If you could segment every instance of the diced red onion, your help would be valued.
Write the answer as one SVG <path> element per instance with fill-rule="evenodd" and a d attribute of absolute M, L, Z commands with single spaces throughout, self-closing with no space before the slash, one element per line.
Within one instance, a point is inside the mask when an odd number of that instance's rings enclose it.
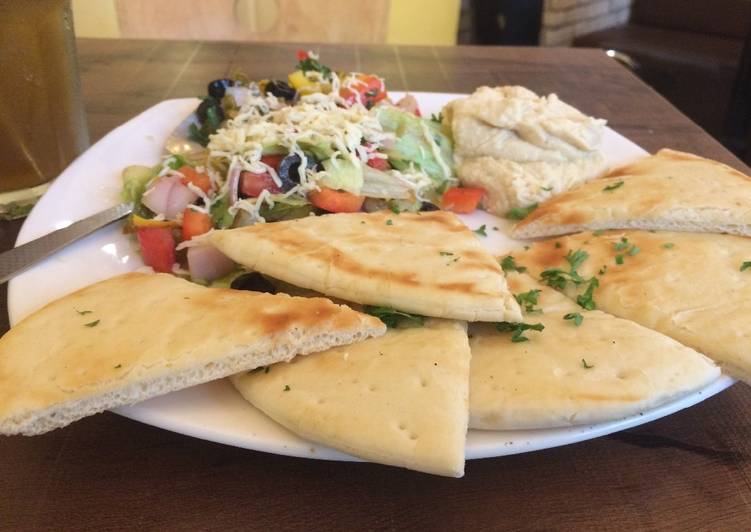
<path fill-rule="evenodd" d="M 160 179 L 143 194 L 142 203 L 154 213 L 163 215 L 168 219 L 175 219 L 186 207 L 194 202 L 199 196 L 188 187 L 181 182 L 180 176 L 168 176 Z"/>
<path fill-rule="evenodd" d="M 179 213 L 183 212 L 187 206 L 195 202 L 199 195 L 188 187 L 180 182 L 179 182 L 174 185 L 170 191 L 168 200 L 164 214 L 167 219 L 175 219 Z"/>
<path fill-rule="evenodd" d="M 241 173 L 241 169 L 240 165 L 236 164 L 231 167 L 228 174 L 227 178 L 227 182 L 229 198 L 229 204 L 234 205 L 239 199 L 239 181 Z"/>
<path fill-rule="evenodd" d="M 207 244 L 203 245 L 192 246 L 187 249 L 187 258 L 190 274 L 193 279 L 200 279 L 206 281 L 212 281 L 222 277 L 230 273 L 235 267 L 234 262 L 223 254 L 213 246 Z"/>
<path fill-rule="evenodd" d="M 163 215 L 166 211 L 170 193 L 173 186 L 180 181 L 180 176 L 172 176 L 168 177 L 163 177 L 156 181 L 142 196 L 142 203 L 154 213 Z"/>
<path fill-rule="evenodd" d="M 407 94 L 401 99 L 396 103 L 396 106 L 404 111 L 412 113 L 420 117 L 419 105 L 415 97 L 411 94 Z"/>

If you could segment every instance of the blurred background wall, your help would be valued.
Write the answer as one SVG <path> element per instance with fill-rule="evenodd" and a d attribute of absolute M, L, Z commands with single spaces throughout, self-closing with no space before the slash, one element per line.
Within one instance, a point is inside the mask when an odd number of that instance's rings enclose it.
<path fill-rule="evenodd" d="M 342 0 L 72 0 L 77 36 L 82 37 L 267 41 L 368 43 L 417 44 L 450 45 L 456 43 L 461 0 L 370 0 L 363 2 Z"/>

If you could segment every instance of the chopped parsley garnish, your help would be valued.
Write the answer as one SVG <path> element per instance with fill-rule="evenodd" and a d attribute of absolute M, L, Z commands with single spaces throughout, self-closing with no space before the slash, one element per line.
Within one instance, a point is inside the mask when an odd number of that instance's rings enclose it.
<path fill-rule="evenodd" d="M 501 260 L 500 264 L 504 272 L 514 271 L 522 273 L 528 269 L 523 266 L 518 266 L 516 265 L 514 257 L 510 255 L 508 255 Z"/>
<path fill-rule="evenodd" d="M 440 124 L 443 120 L 443 116 L 441 112 L 440 111 L 437 115 L 435 114 L 431 114 L 430 120 L 434 122 L 436 122 Z"/>
<path fill-rule="evenodd" d="M 393 221 L 390 219 L 389 219 L 386 221 L 386 225 L 390 225 L 389 226 L 393 225 Z"/>
<path fill-rule="evenodd" d="M 453 254 L 452 252 L 444 251 L 439 251 L 439 255 L 444 256 L 452 256 Z"/>
<path fill-rule="evenodd" d="M 364 312 L 374 316 L 381 320 L 388 328 L 393 328 L 402 323 L 406 323 L 412 326 L 424 326 L 425 317 L 420 315 L 403 312 L 388 307 L 370 306 L 364 306 Z"/>
<path fill-rule="evenodd" d="M 631 244 L 626 237 L 622 237 L 619 242 L 614 243 L 614 251 L 626 251 L 627 256 L 634 256 L 640 252 L 640 248 L 634 244 Z M 615 256 L 615 262 L 619 265 L 623 264 L 624 260 L 625 254 L 622 253 Z"/>
<path fill-rule="evenodd" d="M 581 325 L 584 319 L 581 313 L 577 312 L 573 313 L 569 313 L 565 315 L 564 315 L 563 319 L 566 320 L 573 320 L 574 323 L 577 327 Z"/>
<path fill-rule="evenodd" d="M 88 310 L 83 310 L 73 309 L 80 315 L 85 315 L 90 314 L 94 311 Z"/>
<path fill-rule="evenodd" d="M 95 327 L 96 326 L 100 323 L 100 320 L 98 318 L 97 320 L 84 324 L 84 326 L 91 328 Z"/>
<path fill-rule="evenodd" d="M 588 285 L 584 293 L 577 296 L 576 302 L 583 308 L 587 310 L 593 310 L 596 308 L 596 304 L 593 298 L 593 294 L 595 289 L 599 286 L 599 280 L 595 277 L 591 277 L 588 282 Z"/>
<path fill-rule="evenodd" d="M 570 270 L 569 275 L 572 281 L 576 284 L 580 284 L 585 281 L 576 271 L 589 256 L 589 253 L 584 250 L 578 250 L 574 252 L 570 249 L 568 253 L 564 258 L 569 264 L 571 269 Z"/>
<path fill-rule="evenodd" d="M 511 341 L 515 343 L 528 341 L 529 339 L 523 333 L 528 330 L 541 331 L 544 329 L 544 325 L 541 323 L 530 324 L 524 323 L 504 322 L 496 323 L 496 329 L 500 332 L 505 332 L 512 331 Z"/>
<path fill-rule="evenodd" d="M 565 288 L 567 281 L 565 276 L 568 275 L 562 269 L 558 268 L 551 268 L 541 272 L 540 280 L 545 284 L 551 287 L 561 290 Z"/>
<path fill-rule="evenodd" d="M 551 191 L 554 189 L 551 187 L 547 186 L 545 187 L 541 187 L 541 190 L 548 192 L 546 191 Z"/>
<path fill-rule="evenodd" d="M 605 233 L 603 229 L 598 229 L 592 232 L 593 236 L 600 236 Z"/>
<path fill-rule="evenodd" d="M 473 231 L 473 232 L 479 236 L 486 237 L 487 237 L 486 229 L 486 225 L 484 224 L 480 226 L 480 227 Z"/>
<path fill-rule="evenodd" d="M 518 304 L 523 307 L 524 311 L 527 313 L 541 312 L 541 309 L 536 309 L 535 307 L 538 303 L 539 296 L 542 291 L 538 289 L 534 289 L 527 292 L 516 294 L 514 296 Z"/>
<path fill-rule="evenodd" d="M 507 211 L 504 216 L 506 219 L 513 220 L 521 220 L 530 214 L 533 210 L 537 208 L 538 204 L 535 203 L 527 207 L 519 207 L 513 208 Z"/>
<path fill-rule="evenodd" d="M 558 249 L 562 247 L 562 244 L 559 242 L 555 242 L 555 243 L 554 247 Z"/>
<path fill-rule="evenodd" d="M 742 272 L 749 268 L 751 268 L 751 261 L 744 261 L 740 267 L 740 271 Z"/>
<path fill-rule="evenodd" d="M 289 385 L 285 385 L 284 389 L 283 390 L 283 391 L 287 392 L 285 391 L 290 391 L 291 389 Z"/>
<path fill-rule="evenodd" d="M 623 186 L 625 181 L 621 180 L 613 184 L 607 186 L 602 189 L 605 192 L 609 192 L 617 189 Z"/>
<path fill-rule="evenodd" d="M 666 242 L 668 243 L 665 243 L 661 246 L 665 249 L 671 249 L 674 247 L 674 243 L 670 242 Z"/>
<path fill-rule="evenodd" d="M 122 364 L 118 364 L 114 366 L 114 369 L 118 369 L 122 368 Z"/>
<path fill-rule="evenodd" d="M 400 215 L 401 210 L 400 208 L 396 203 L 390 202 L 389 205 L 389 209 L 394 213 L 398 215 L 399 213 Z"/>
<path fill-rule="evenodd" d="M 582 365 L 582 367 L 585 369 L 590 369 L 594 367 L 594 365 L 592 365 L 588 364 L 586 360 L 583 358 L 581 359 Z"/>
<path fill-rule="evenodd" d="M 627 238 L 626 237 L 622 237 L 620 241 L 614 244 L 614 249 L 617 251 L 621 251 L 629 247 L 629 243 Z"/>
<path fill-rule="evenodd" d="M 588 310 L 593 310 L 596 306 L 592 296 L 595 289 L 599 286 L 599 282 L 596 277 L 586 279 L 579 274 L 577 270 L 582 264 L 589 257 L 589 253 L 584 250 L 570 250 L 564 258 L 569 264 L 570 270 L 567 272 L 560 268 L 552 268 L 542 271 L 539 279 L 545 284 L 559 290 L 565 289 L 569 280 L 578 286 L 587 283 L 587 287 L 585 291 L 577 297 L 577 303 L 584 308 Z"/>
<path fill-rule="evenodd" d="M 607 271 L 607 265 L 603 265 L 598 272 L 599 275 L 604 275 Z"/>
<path fill-rule="evenodd" d="M 331 78 L 331 69 L 328 67 L 320 63 L 318 60 L 308 56 L 307 58 L 302 60 L 298 63 L 297 68 L 304 72 L 311 71 L 316 71 L 320 73 L 323 77 L 330 80 Z"/>

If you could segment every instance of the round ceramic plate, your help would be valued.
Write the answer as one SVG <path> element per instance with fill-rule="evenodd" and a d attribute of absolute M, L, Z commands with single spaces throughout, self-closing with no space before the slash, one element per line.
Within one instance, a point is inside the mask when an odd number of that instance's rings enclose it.
<path fill-rule="evenodd" d="M 17 245 L 26 242 L 118 203 L 121 169 L 132 164 L 154 165 L 160 158 L 164 141 L 183 119 L 193 111 L 198 103 L 196 99 L 164 100 L 111 132 L 95 144 L 64 171 L 33 210 L 20 231 Z M 341 460 L 355 460 L 351 456 L 304 440 L 281 427 L 244 401 L 225 379 L 198 386 L 115 410 L 121 415 L 152 425 L 199 438 L 251 449 L 293 456 Z M 8 304 L 11 323 L 16 323 L 23 317 L 51 300 L 84 286 L 141 267 L 142 263 L 133 241 L 121 232 L 121 226 L 115 224 L 80 241 L 12 280 L 9 286 Z M 465 455 L 470 459 L 505 455 L 542 449 L 587 440 L 654 420 L 695 404 L 729 387 L 735 381 L 723 375 L 704 389 L 657 408 L 626 419 L 601 424 L 557 429 L 524 431 L 469 431 Z M 480 211 L 462 218 L 472 230 L 485 223 L 489 237 L 482 239 L 489 251 L 499 254 L 522 245 L 506 236 L 510 223 Z M 603 152 L 609 166 L 624 164 L 644 155 L 645 151 L 611 129 L 606 129 L 603 141 Z M 445 103 L 461 95 L 433 93 L 415 93 L 425 116 L 439 112 Z"/>

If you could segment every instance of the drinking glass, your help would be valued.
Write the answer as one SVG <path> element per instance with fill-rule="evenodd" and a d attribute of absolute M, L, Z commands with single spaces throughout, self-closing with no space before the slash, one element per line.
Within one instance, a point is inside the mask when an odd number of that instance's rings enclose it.
<path fill-rule="evenodd" d="M 88 146 L 88 136 L 78 74 L 70 0 L 0 0 L 0 218 L 10 219 L 25 216 L 36 201 L 46 190 L 50 182 L 79 154 Z"/>

